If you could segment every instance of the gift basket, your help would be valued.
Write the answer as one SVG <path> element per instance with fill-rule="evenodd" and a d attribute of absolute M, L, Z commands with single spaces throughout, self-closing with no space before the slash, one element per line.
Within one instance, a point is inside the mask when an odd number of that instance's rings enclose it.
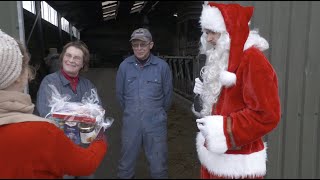
<path fill-rule="evenodd" d="M 49 107 L 51 107 L 51 111 L 47 114 L 46 118 L 53 120 L 57 127 L 64 131 L 67 137 L 69 137 L 74 143 L 79 144 L 89 144 L 96 138 L 102 127 L 104 131 L 112 125 L 114 119 L 110 117 L 105 118 L 105 111 L 102 106 L 99 105 L 99 100 L 98 95 L 95 89 L 91 89 L 91 93 L 85 93 L 82 98 L 81 102 L 69 102 L 71 97 L 67 94 L 63 95 L 60 94 L 54 85 L 49 84 L 49 88 L 51 91 L 51 97 L 49 100 Z"/>

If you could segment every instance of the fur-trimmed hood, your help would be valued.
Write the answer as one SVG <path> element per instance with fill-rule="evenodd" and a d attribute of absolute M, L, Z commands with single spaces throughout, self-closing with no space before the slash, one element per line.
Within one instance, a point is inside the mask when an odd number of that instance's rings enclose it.
<path fill-rule="evenodd" d="M 228 32 L 230 40 L 231 39 L 232 39 L 229 32 L 226 27 L 226 25 L 223 14 L 221 12 L 218 7 L 220 7 L 218 6 L 216 7 L 217 4 L 213 3 L 209 3 L 211 4 L 204 4 L 200 18 L 200 24 L 202 28 L 202 32 L 204 29 L 208 29 L 214 32 L 218 32 L 222 33 L 224 32 Z M 251 30 L 249 33 L 248 37 L 244 45 L 243 51 L 244 51 L 253 46 L 254 46 L 260 50 L 263 51 L 269 48 L 269 44 L 268 43 L 264 38 L 259 35 L 257 30 Z M 246 7 L 247 14 L 250 14 L 250 11 L 254 11 L 251 9 L 247 9 L 250 7 Z M 219 4 L 221 7 L 219 8 L 224 9 L 228 9 L 226 8 L 221 8 L 224 7 Z M 250 20 L 248 20 L 248 25 L 250 24 Z M 225 16 L 229 16 L 226 14 L 225 12 Z M 235 27 L 231 27 L 229 29 L 233 28 Z M 247 21 L 241 20 L 245 22 Z"/>
<path fill-rule="evenodd" d="M 269 48 L 269 44 L 266 39 L 265 39 L 258 34 L 258 31 L 254 30 L 250 31 L 248 38 L 245 43 L 244 48 L 243 50 L 245 51 L 246 50 L 253 46 L 257 48 L 262 51 L 264 51 L 268 49 Z"/>
<path fill-rule="evenodd" d="M 229 58 L 228 71 L 235 72 L 238 67 L 240 63 L 241 57 L 243 53 L 244 47 L 249 35 L 250 30 L 249 29 L 249 23 L 253 13 L 253 7 L 244 7 L 237 4 L 221 4 L 210 2 L 210 3 L 203 5 L 203 9 L 200 18 L 201 29 L 207 29 L 214 32 L 220 32 L 220 33 L 224 32 L 228 33 L 231 41 L 230 44 L 230 54 Z"/>

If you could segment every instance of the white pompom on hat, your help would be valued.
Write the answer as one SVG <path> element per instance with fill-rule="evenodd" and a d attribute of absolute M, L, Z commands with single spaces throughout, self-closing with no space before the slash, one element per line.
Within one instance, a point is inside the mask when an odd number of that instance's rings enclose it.
<path fill-rule="evenodd" d="M 21 73 L 22 67 L 23 56 L 22 55 L 18 44 L 15 39 L 10 36 L 2 31 L 1 29 L 0 32 L 0 89 L 4 89 L 11 85 L 15 80 L 17 80 Z"/>

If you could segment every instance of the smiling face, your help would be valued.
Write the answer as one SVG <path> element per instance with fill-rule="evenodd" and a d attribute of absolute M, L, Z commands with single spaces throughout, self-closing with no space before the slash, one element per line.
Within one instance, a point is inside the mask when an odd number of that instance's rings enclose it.
<path fill-rule="evenodd" d="M 82 69 L 84 65 L 83 56 L 83 51 L 80 49 L 73 46 L 71 46 L 67 48 L 65 53 L 63 57 L 62 63 L 62 67 L 65 73 L 72 77 L 76 77 L 79 73 L 81 69 Z"/>

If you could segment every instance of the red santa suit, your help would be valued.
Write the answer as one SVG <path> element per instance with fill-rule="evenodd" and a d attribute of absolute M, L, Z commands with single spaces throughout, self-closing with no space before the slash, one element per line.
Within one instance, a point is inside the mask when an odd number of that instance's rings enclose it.
<path fill-rule="evenodd" d="M 198 155 L 201 165 L 201 178 L 263 178 L 266 173 L 266 161 L 267 157 L 266 148 L 266 143 L 263 142 L 262 138 L 276 127 L 280 119 L 280 102 L 278 92 L 278 87 L 277 76 L 273 68 L 264 55 L 262 51 L 268 48 L 268 44 L 266 40 L 259 36 L 257 32 L 251 31 L 250 33 L 248 24 L 253 13 L 253 7 L 243 7 L 237 4 L 224 4 L 210 3 L 203 6 L 200 22 L 203 29 L 207 29 L 216 32 L 227 32 L 230 39 L 230 47 L 228 62 L 226 71 L 220 74 L 220 82 L 222 86 L 220 93 L 216 102 L 212 104 L 211 114 L 206 115 L 202 118 L 197 120 L 200 131 L 197 135 L 196 143 Z"/>

